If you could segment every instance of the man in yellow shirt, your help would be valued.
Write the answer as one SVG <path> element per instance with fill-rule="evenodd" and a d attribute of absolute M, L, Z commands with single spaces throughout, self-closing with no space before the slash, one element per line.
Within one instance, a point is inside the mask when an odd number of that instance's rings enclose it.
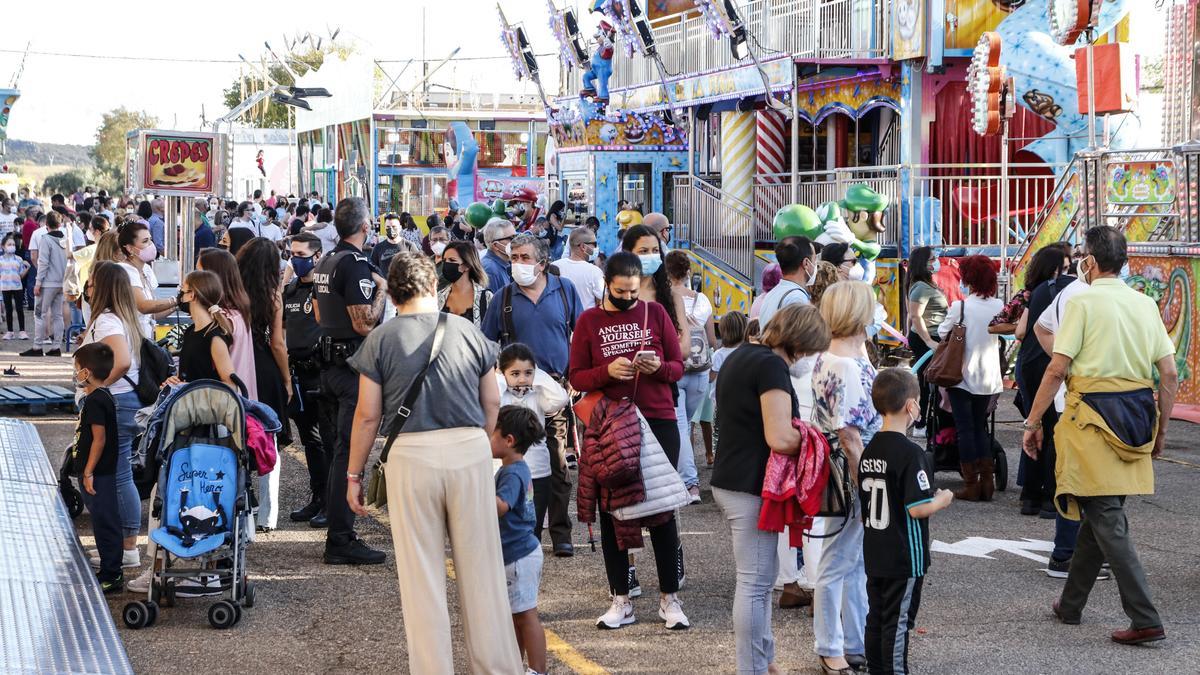
<path fill-rule="evenodd" d="M 1052 359 L 1024 425 L 1024 450 L 1035 459 L 1043 441 L 1040 422 L 1064 379 L 1067 383 L 1067 406 L 1055 429 L 1057 491 L 1054 505 L 1064 517 L 1083 520 L 1063 592 L 1052 608 L 1061 622 L 1076 625 L 1104 560 L 1110 563 L 1131 628 L 1112 632 L 1113 641 L 1124 644 L 1138 644 L 1165 639 L 1165 629 L 1150 597 L 1147 581 L 1130 537 L 1123 503 L 1127 495 L 1154 493 L 1152 458 L 1161 453 L 1178 386 L 1175 349 L 1165 329 L 1156 302 L 1119 281 L 1118 274 L 1128 259 L 1125 236 L 1112 227 L 1095 227 L 1086 232 L 1085 257 L 1079 264 L 1080 278 L 1091 287 L 1067 301 L 1060 329 L 1055 338 Z M 1155 368 L 1160 376 L 1155 401 Z"/>

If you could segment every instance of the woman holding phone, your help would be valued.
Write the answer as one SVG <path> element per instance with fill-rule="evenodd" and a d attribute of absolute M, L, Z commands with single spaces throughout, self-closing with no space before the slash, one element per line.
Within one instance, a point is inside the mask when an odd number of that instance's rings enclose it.
<path fill-rule="evenodd" d="M 584 312 L 577 321 L 569 359 L 569 381 L 576 390 L 585 392 L 602 391 L 609 400 L 632 399 L 673 466 L 678 466 L 680 440 L 671 385 L 683 376 L 683 363 L 677 330 L 663 305 L 639 298 L 643 279 L 642 261 L 632 252 L 620 252 L 613 255 L 605 267 L 606 294 L 602 304 Z M 678 532 L 673 513 L 663 523 L 649 528 L 655 556 L 660 590 L 659 615 L 669 629 L 687 628 L 689 624 L 676 593 L 680 586 Z M 599 628 L 615 629 L 634 622 L 627 549 L 620 548 L 614 519 L 601 508 L 599 517 L 606 574 L 614 598 L 610 609 L 596 622 Z"/>

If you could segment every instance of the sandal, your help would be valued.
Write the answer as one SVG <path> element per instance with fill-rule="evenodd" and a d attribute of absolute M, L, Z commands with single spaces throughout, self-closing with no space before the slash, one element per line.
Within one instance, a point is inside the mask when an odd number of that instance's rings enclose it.
<path fill-rule="evenodd" d="M 828 666 L 824 657 L 819 656 L 819 663 L 821 670 L 824 675 L 857 675 L 858 671 L 848 666 L 846 668 L 836 669 Z"/>

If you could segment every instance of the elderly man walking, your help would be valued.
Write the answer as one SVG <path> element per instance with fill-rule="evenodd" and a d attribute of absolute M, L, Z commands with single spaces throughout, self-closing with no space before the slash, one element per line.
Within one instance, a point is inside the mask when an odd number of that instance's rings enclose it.
<path fill-rule="evenodd" d="M 1085 241 L 1085 258 L 1079 262 L 1079 278 L 1091 287 L 1067 300 L 1051 361 L 1024 425 L 1024 450 L 1035 459 L 1041 447 L 1041 420 L 1065 378 L 1067 385 L 1066 408 L 1055 429 L 1057 491 L 1054 505 L 1064 517 L 1082 520 L 1065 587 L 1052 609 L 1061 623 L 1077 624 L 1104 560 L 1109 562 L 1116 579 L 1123 608 L 1131 621 L 1130 629 L 1113 631 L 1111 640 L 1124 644 L 1138 644 L 1165 639 L 1164 626 L 1150 596 L 1147 580 L 1132 542 L 1124 506 L 1127 495 L 1154 493 L 1152 458 L 1161 454 L 1178 386 L 1174 344 L 1165 330 L 1156 302 L 1124 284 L 1117 276 L 1127 260 L 1126 238 L 1117 229 L 1102 226 L 1088 230 Z M 1156 403 L 1154 369 L 1159 372 Z"/>

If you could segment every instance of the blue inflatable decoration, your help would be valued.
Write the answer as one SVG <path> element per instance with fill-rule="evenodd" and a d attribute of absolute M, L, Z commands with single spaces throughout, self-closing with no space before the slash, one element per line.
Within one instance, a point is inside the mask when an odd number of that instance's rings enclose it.
<path fill-rule="evenodd" d="M 446 158 L 447 174 L 448 179 L 453 182 L 453 188 L 448 190 L 450 199 L 459 203 L 470 203 L 475 201 L 478 145 L 469 127 L 463 122 L 451 122 L 446 132 L 444 152 Z"/>
<path fill-rule="evenodd" d="M 613 27 L 608 21 L 601 19 L 594 36 L 596 47 L 590 61 L 590 68 L 583 73 L 580 94 L 581 99 L 594 99 L 599 106 L 607 105 L 609 99 L 609 90 L 608 86 L 612 73 L 612 61 L 615 50 L 615 32 Z M 604 0 L 596 0 L 591 9 L 592 12 L 600 10 Z"/>

